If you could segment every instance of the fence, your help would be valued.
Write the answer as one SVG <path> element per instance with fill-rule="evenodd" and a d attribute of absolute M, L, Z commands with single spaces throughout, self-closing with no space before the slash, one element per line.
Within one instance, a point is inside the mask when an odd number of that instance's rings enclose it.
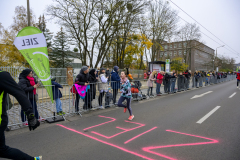
<path fill-rule="evenodd" d="M 62 86 L 63 88 L 61 90 L 62 96 L 61 100 L 62 104 L 62 110 L 66 113 L 65 116 L 71 116 L 78 113 L 79 114 L 87 112 L 91 110 L 95 110 L 101 106 L 108 108 L 118 101 L 120 95 L 119 90 L 120 82 L 111 82 L 103 84 L 98 82 L 96 83 L 91 83 L 90 88 L 86 95 L 85 99 L 81 99 L 78 95 L 70 92 L 71 86 L 64 84 Z M 179 77 L 175 80 L 169 79 L 171 80 L 161 87 L 161 91 L 165 90 L 165 94 L 172 92 L 171 87 L 173 88 L 174 92 L 179 92 L 184 91 L 191 88 L 200 87 L 206 86 L 223 82 L 235 79 L 235 75 L 229 75 L 225 78 L 218 79 L 212 76 L 210 77 L 203 77 L 188 79 L 184 77 Z M 37 88 L 38 100 L 36 103 L 36 107 L 39 114 L 39 118 L 42 119 L 52 118 L 56 116 L 57 111 L 56 110 L 56 100 L 53 104 L 51 101 L 44 86 L 39 86 L 41 87 Z M 7 100 L 8 102 L 7 109 L 7 113 L 9 117 L 9 127 L 16 126 L 22 127 L 23 122 L 26 120 L 23 113 L 21 111 L 21 107 L 13 96 L 9 95 Z M 139 84 L 141 84 L 136 86 L 140 91 L 137 96 L 142 96 L 148 93 L 147 83 L 142 80 L 138 80 Z M 106 91 L 110 88 L 111 90 L 111 94 L 102 92 L 102 90 Z M 140 100 L 144 98 L 138 98 L 137 99 L 135 95 L 135 100 Z M 29 98 L 29 99 L 33 105 L 34 100 Z M 174 88 L 172 84 L 177 84 Z M 54 90 L 56 86 L 52 86 Z"/>

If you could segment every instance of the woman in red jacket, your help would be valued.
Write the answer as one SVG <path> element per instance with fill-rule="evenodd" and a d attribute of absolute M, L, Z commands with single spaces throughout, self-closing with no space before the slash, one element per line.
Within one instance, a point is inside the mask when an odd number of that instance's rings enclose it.
<path fill-rule="evenodd" d="M 163 77 L 164 73 L 162 70 L 161 72 L 157 74 L 156 87 L 156 93 L 159 97 L 161 93 L 162 94 L 160 91 L 160 89 L 163 79 L 164 75 Z"/>

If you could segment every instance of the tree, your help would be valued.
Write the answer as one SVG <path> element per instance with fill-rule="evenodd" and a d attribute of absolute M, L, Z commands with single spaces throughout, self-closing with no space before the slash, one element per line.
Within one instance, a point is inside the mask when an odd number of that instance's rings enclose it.
<path fill-rule="evenodd" d="M 184 51 L 187 54 L 184 54 L 184 59 L 187 64 L 190 64 L 190 68 L 191 66 L 191 56 L 192 50 L 193 52 L 195 48 L 199 48 L 203 47 L 203 43 L 201 42 L 199 42 L 201 37 L 200 28 L 195 23 L 193 24 L 186 23 L 183 27 L 179 28 L 181 29 L 177 32 L 176 36 L 177 36 L 176 40 L 181 41 Z"/>
<path fill-rule="evenodd" d="M 123 1 L 119 0 L 107 0 L 103 1 L 89 0 L 54 0 L 58 3 L 53 5 L 48 6 L 47 11 L 51 17 L 56 19 L 59 24 L 64 27 L 66 31 L 69 35 L 75 42 L 79 50 L 80 54 L 79 60 L 82 60 L 84 66 L 87 62 L 87 56 L 90 62 L 90 66 L 93 67 L 93 60 L 95 56 L 96 58 L 95 69 L 100 63 L 102 64 L 108 54 L 113 41 L 120 38 L 125 38 L 127 33 L 132 29 L 129 24 L 134 21 L 131 19 L 136 19 L 138 16 L 144 9 L 145 4 L 147 3 L 146 0 L 140 0 L 136 4 L 134 0 L 127 0 Z M 117 42 L 117 57 L 122 53 L 124 54 L 125 47 L 124 43 L 120 46 Z M 124 52 L 119 52 L 120 50 Z M 117 36 L 121 35 L 122 37 Z"/>
<path fill-rule="evenodd" d="M 11 32 L 15 32 L 16 35 L 22 28 L 23 30 L 23 28 L 28 26 L 27 9 L 23 6 L 16 6 L 15 9 L 15 16 L 13 18 L 13 24 L 11 26 Z M 30 8 L 30 21 L 31 25 L 36 27 L 35 20 L 35 16 L 32 10 Z"/>
<path fill-rule="evenodd" d="M 48 51 L 49 52 L 51 52 L 52 40 L 53 35 L 52 35 L 53 33 L 49 31 L 51 30 L 47 29 L 46 24 L 47 23 L 44 14 L 42 17 L 40 14 L 39 20 L 37 24 L 37 26 L 43 33 L 45 37 L 47 45 Z"/>
<path fill-rule="evenodd" d="M 175 34 L 175 32 L 177 29 L 177 24 L 179 20 L 177 11 L 170 8 L 169 2 L 163 2 L 163 0 L 153 0 L 151 3 L 150 7 L 150 11 L 149 18 L 150 21 L 149 26 L 150 24 L 149 36 L 152 37 L 152 41 L 154 44 L 152 48 L 152 52 L 150 55 L 151 61 L 155 61 L 157 57 L 158 51 L 162 50 L 162 43 L 165 41 L 170 41 Z"/>
<path fill-rule="evenodd" d="M 185 63 L 183 63 L 183 58 L 179 57 L 177 57 L 173 59 L 171 65 L 171 70 L 180 71 L 181 72 L 185 71 L 188 67 L 189 66 Z"/>
<path fill-rule="evenodd" d="M 58 31 L 53 42 L 53 46 L 52 53 L 50 55 L 50 60 L 52 65 L 57 68 L 65 68 L 69 66 L 72 61 L 73 60 L 69 59 L 70 54 L 69 45 L 69 39 L 66 34 L 63 30 L 62 26 L 59 32 Z"/>

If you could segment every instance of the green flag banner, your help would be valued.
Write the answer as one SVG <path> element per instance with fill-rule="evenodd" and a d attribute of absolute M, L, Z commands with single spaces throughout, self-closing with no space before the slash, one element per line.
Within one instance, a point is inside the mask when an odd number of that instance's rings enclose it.
<path fill-rule="evenodd" d="M 45 87 L 53 103 L 53 99 L 52 88 L 50 85 L 52 85 L 49 65 L 49 61 L 47 47 L 46 40 L 42 32 L 37 28 L 30 26 L 23 28 L 18 34 L 14 42 L 14 44 L 24 57 L 33 69 L 34 71 L 40 79 L 42 83 Z"/>

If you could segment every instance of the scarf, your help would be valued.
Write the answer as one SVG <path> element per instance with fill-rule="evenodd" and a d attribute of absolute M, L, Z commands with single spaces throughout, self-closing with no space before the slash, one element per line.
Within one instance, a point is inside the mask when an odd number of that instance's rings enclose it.
<path fill-rule="evenodd" d="M 31 86 L 34 86 L 35 84 L 34 78 L 32 77 L 27 76 L 26 78 L 30 81 Z M 36 95 L 36 89 L 35 87 L 33 91 L 34 95 Z"/>
<path fill-rule="evenodd" d="M 121 82 L 124 83 L 128 80 L 126 76 L 125 79 L 122 79 L 121 77 Z"/>

